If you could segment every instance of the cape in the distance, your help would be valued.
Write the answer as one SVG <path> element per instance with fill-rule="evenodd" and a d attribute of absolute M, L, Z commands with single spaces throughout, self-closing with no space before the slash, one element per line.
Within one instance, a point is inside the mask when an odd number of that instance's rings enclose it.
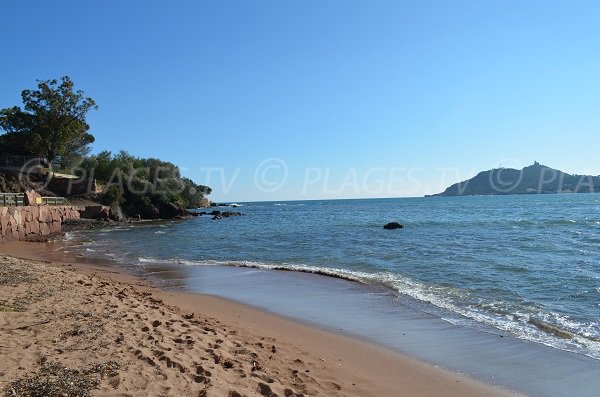
<path fill-rule="evenodd" d="M 600 192 L 600 176 L 580 175 L 569 174 L 534 162 L 535 163 L 520 170 L 509 168 L 499 168 L 481 172 L 472 178 L 449 186 L 446 190 L 441 193 L 425 197 L 438 196 L 488 195 L 530 194 L 577 193 L 587 193 Z"/>

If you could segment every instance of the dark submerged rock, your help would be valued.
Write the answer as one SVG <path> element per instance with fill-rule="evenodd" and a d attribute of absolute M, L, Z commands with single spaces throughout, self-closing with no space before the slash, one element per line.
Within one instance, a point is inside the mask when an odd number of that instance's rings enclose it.
<path fill-rule="evenodd" d="M 225 211 L 226 212 L 222 212 L 221 215 L 223 217 L 240 216 L 242 215 L 241 212 Z"/>
<path fill-rule="evenodd" d="M 388 230 L 397 229 L 401 229 L 405 226 L 397 222 L 390 222 L 383 226 L 383 228 Z"/>
<path fill-rule="evenodd" d="M 222 219 L 225 218 L 235 216 L 240 216 L 243 214 L 240 212 L 226 211 L 222 212 L 218 211 L 212 211 L 214 212 L 210 214 L 215 216 L 211 219 L 216 220 Z"/>

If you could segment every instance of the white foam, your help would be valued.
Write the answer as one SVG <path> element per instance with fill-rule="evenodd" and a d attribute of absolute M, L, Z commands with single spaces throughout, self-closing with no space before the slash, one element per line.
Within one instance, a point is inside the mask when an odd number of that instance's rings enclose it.
<path fill-rule="evenodd" d="M 469 306 L 462 306 L 454 303 L 464 297 L 466 292 L 456 288 L 425 284 L 395 273 L 387 272 L 371 273 L 335 268 L 320 267 L 301 264 L 280 263 L 275 264 L 251 261 L 228 261 L 206 260 L 199 261 L 176 258 L 164 259 L 148 257 L 137 258 L 140 263 L 154 263 L 175 264 L 189 266 L 229 266 L 244 267 L 268 270 L 284 270 L 302 272 L 341 278 L 367 284 L 374 284 L 386 286 L 401 294 L 432 305 L 455 315 L 442 317 L 442 319 L 454 325 L 473 328 L 483 324 L 509 333 L 518 338 L 527 340 L 563 350 L 575 352 L 600 360 L 600 342 L 586 338 L 594 336 L 594 325 L 586 326 L 590 328 L 582 332 L 583 324 L 570 321 L 553 313 L 545 313 L 541 311 L 534 313 L 501 313 L 487 312 L 480 308 Z M 551 317 L 558 322 L 558 326 L 574 334 L 572 339 L 559 338 L 543 331 L 528 322 L 535 317 L 540 318 L 549 323 Z M 502 301 L 496 301 L 486 305 L 490 309 L 496 308 L 500 309 L 504 306 Z"/>

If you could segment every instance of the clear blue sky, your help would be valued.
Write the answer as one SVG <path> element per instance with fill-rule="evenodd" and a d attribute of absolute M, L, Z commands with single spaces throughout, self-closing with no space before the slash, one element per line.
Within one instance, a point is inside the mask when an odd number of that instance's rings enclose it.
<path fill-rule="evenodd" d="M 21 89 L 35 87 L 35 80 L 69 75 L 100 107 L 88 117 L 96 140 L 94 151 L 124 149 L 137 156 L 151 156 L 175 162 L 193 180 L 213 186 L 213 199 L 235 201 L 380 196 L 414 196 L 437 191 L 478 171 L 498 166 L 526 166 L 535 160 L 568 172 L 600 174 L 600 1 L 586 1 L 263 1 L 10 1 L 2 4 L 2 66 L 0 76 L 0 108 L 19 104 Z"/>

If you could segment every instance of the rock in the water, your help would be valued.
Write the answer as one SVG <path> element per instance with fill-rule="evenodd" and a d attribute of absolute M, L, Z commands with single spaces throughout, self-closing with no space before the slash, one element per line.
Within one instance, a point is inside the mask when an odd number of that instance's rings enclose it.
<path fill-rule="evenodd" d="M 391 223 L 388 223 L 382 228 L 386 229 L 390 229 L 388 230 L 395 229 L 401 229 L 405 226 L 397 222 L 389 222 Z"/>
<path fill-rule="evenodd" d="M 240 212 L 226 211 L 222 212 L 218 211 L 214 211 L 209 215 L 214 215 L 212 219 L 215 220 L 217 220 L 229 217 L 236 216 L 240 216 L 243 214 Z"/>
<path fill-rule="evenodd" d="M 223 217 L 237 216 L 241 216 L 242 215 L 241 212 L 225 211 L 226 212 L 222 212 L 221 215 Z"/>

